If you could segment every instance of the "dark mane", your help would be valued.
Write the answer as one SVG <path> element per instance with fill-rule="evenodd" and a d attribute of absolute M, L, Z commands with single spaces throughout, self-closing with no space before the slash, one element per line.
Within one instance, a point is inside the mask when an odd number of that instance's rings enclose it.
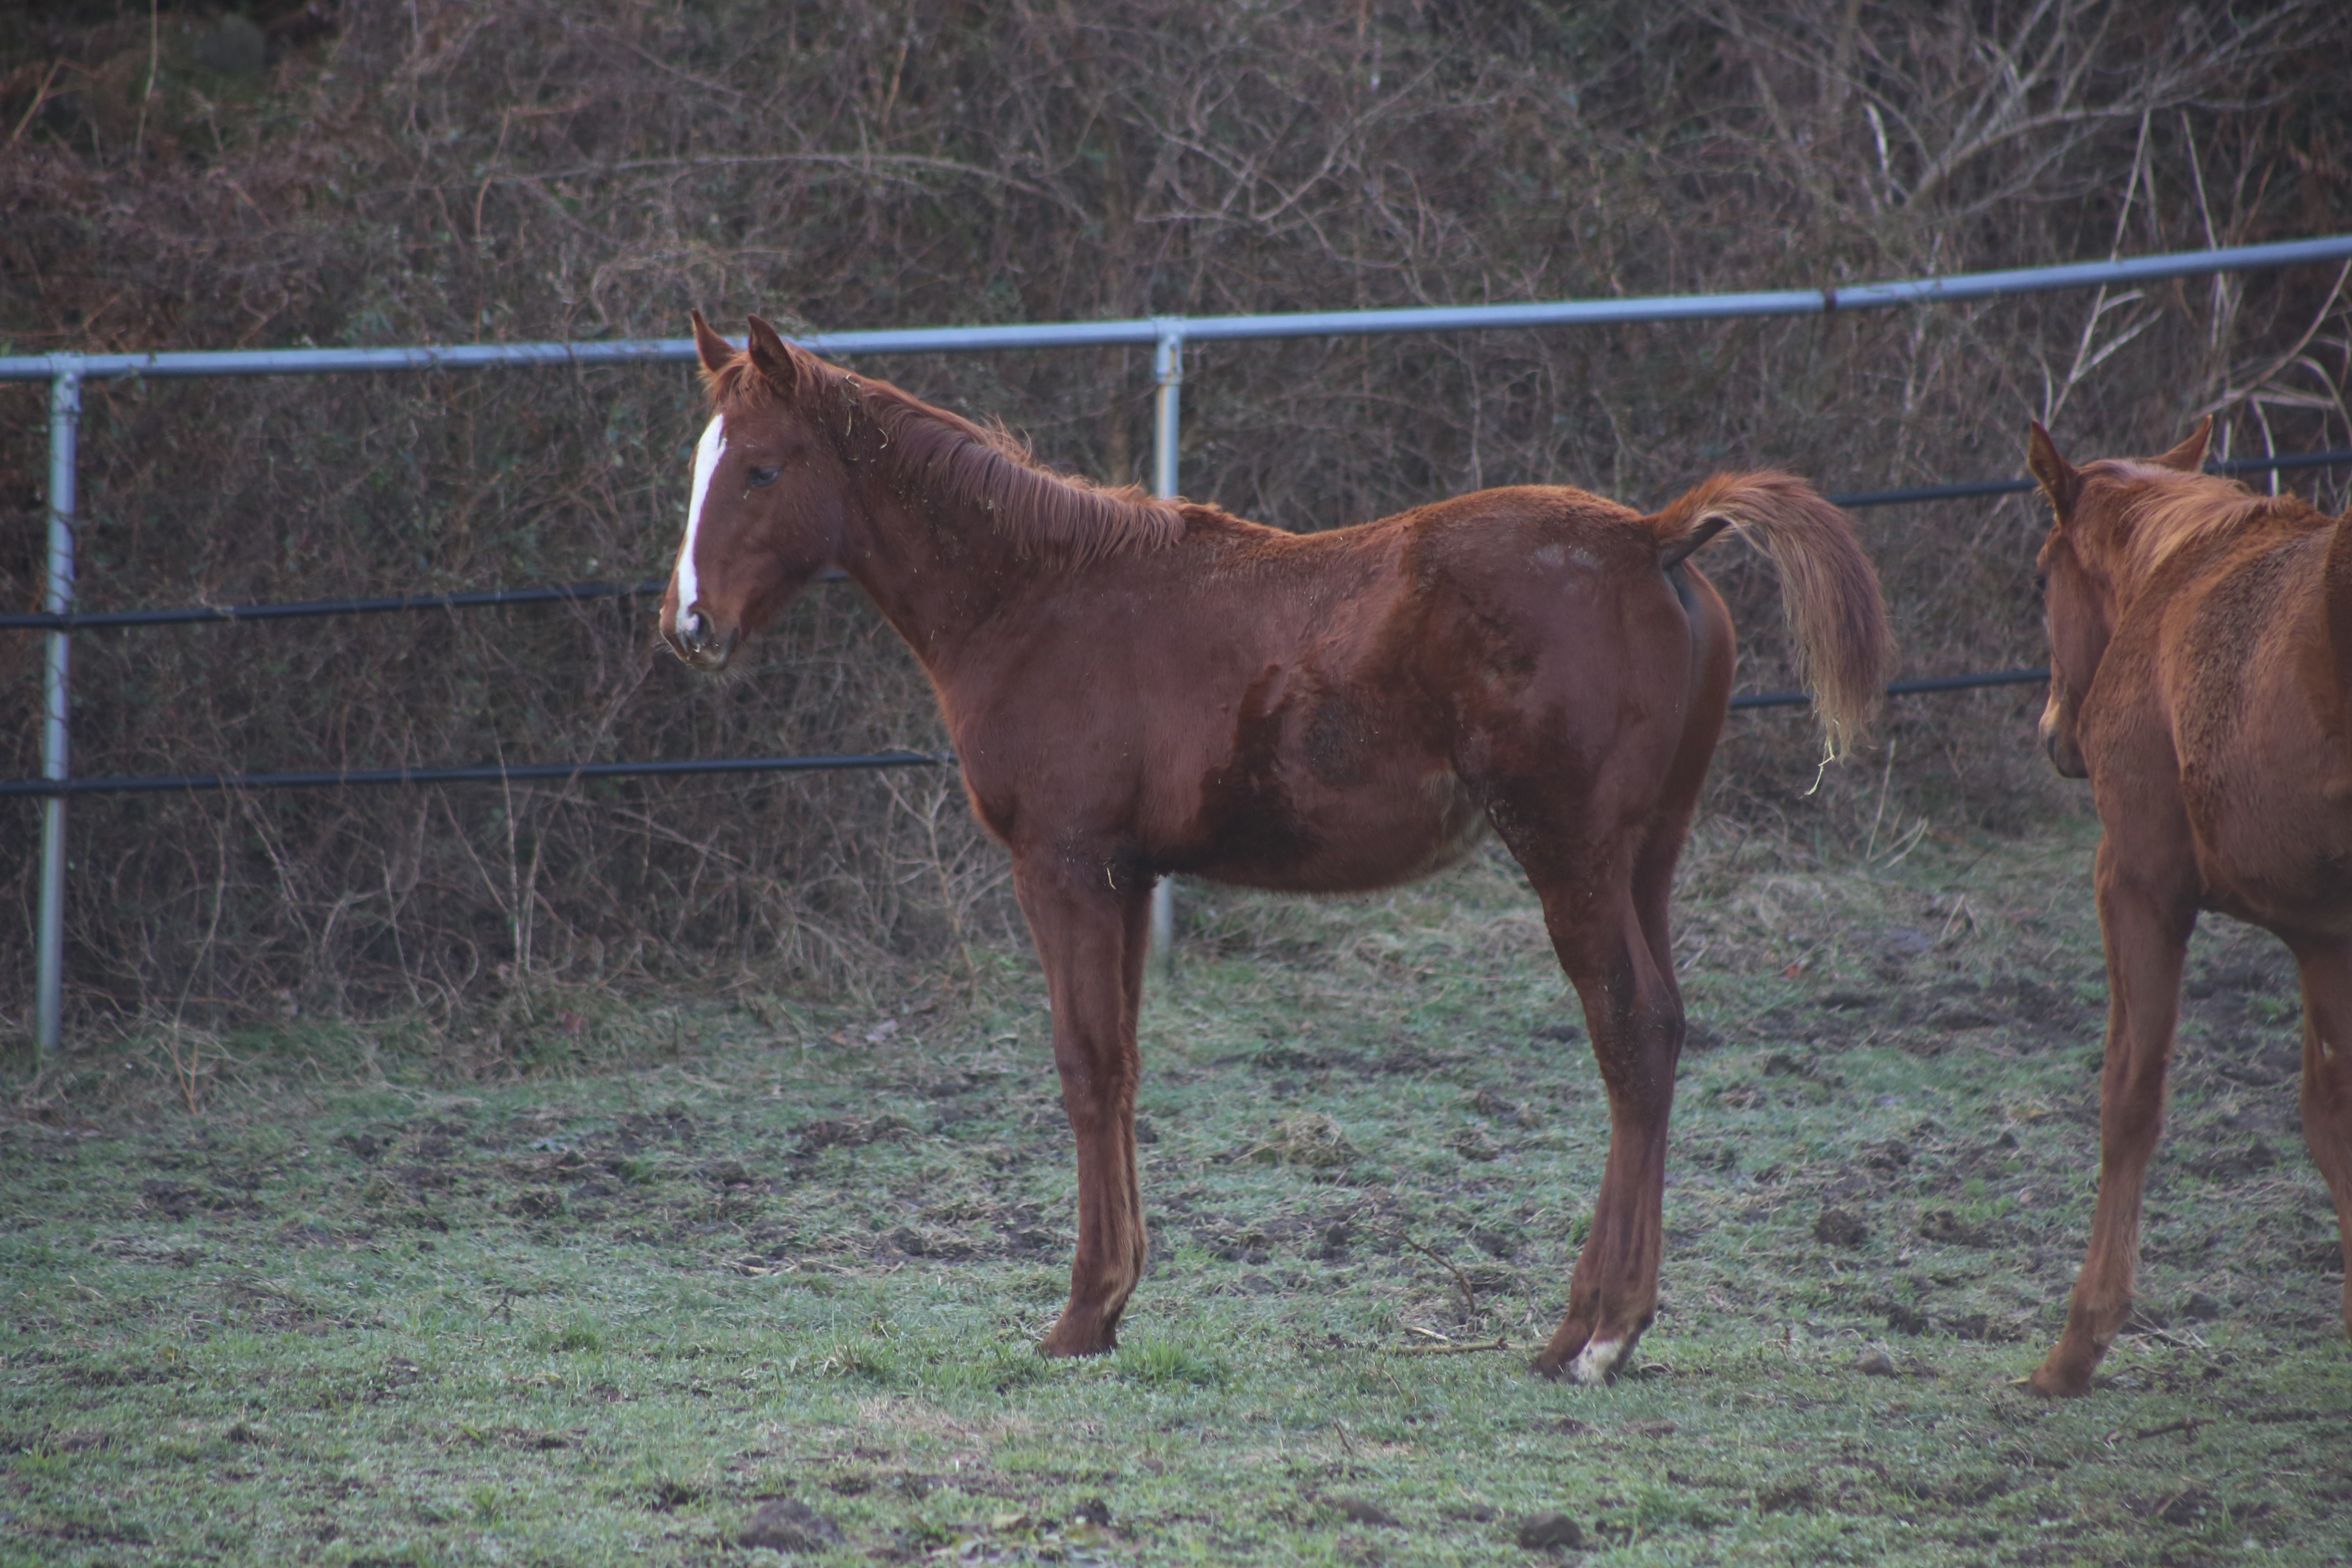
<path fill-rule="evenodd" d="M 1025 447 L 1001 426 L 991 428 L 927 404 L 887 383 L 856 376 L 794 348 L 793 356 L 803 384 L 793 399 L 817 408 L 848 405 L 847 431 L 855 443 L 860 422 L 877 433 L 868 455 L 935 504 L 977 509 L 1024 554 L 1050 555 L 1073 564 L 1167 547 L 1184 535 L 1183 516 L 1176 505 L 1147 495 L 1138 486 L 1109 488 L 1037 467 Z M 706 378 L 715 407 L 772 405 L 782 396 L 745 353 Z"/>

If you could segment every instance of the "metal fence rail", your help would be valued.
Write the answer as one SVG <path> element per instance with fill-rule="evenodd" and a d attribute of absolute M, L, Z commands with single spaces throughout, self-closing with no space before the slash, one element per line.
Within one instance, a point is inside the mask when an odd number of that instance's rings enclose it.
<path fill-rule="evenodd" d="M 1220 317 L 1162 316 L 1101 321 L 817 332 L 795 340 L 814 352 L 840 353 L 953 353 L 1611 324 L 1815 314 L 1979 300 L 2352 258 L 2352 235 L 2136 258 L 1855 285 L 1756 292 Z M 691 338 L 583 342 L 0 357 L 0 382 L 127 376 L 191 377 L 692 363 L 697 355 Z"/>
<path fill-rule="evenodd" d="M 69 639 L 74 629 L 383 612 L 635 595 L 642 589 L 595 584 L 409 600 L 360 600 L 230 609 L 113 612 L 89 618 L 74 615 L 76 475 L 81 384 L 90 379 L 341 374 L 693 363 L 698 355 L 690 338 L 622 342 L 0 357 L 0 380 L 49 384 L 50 480 L 43 615 L 8 617 L 2 625 L 45 631 L 42 779 L 13 782 L 0 793 L 44 797 L 36 986 L 37 1045 L 53 1052 L 61 1036 L 67 795 L 149 786 L 142 780 L 69 780 Z M 2352 259 L 2352 235 L 2139 258 L 1858 285 L 1748 293 L 1391 310 L 814 333 L 798 340 L 814 352 L 837 354 L 976 352 L 1151 343 L 1156 384 L 1154 491 L 1174 497 L 1183 348 L 1187 342 L 1532 328 L 1798 315 L 1963 300 Z M 2031 488 L 2019 480 L 1845 498 L 1848 506 L 1994 494 Z M 1170 910 L 1163 896 L 1153 904 L 1154 942 L 1165 947 Z M 423 773 L 478 773 L 464 769 L 391 771 L 385 782 L 423 782 Z M 245 776 L 352 784 L 362 777 L 345 774 Z M 236 787 L 234 775 L 205 775 L 217 782 L 152 787 Z M 585 766 L 535 763 L 567 777 L 583 773 Z M 1785 694 L 1759 694 L 1738 705 L 1764 707 Z M 585 765 L 614 771 L 674 764 L 608 763 Z M 675 764 L 711 772 L 727 764 Z"/>

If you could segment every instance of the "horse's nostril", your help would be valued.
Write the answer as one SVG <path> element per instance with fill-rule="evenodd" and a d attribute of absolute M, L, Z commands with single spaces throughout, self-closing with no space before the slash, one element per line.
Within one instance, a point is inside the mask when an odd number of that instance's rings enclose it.
<path fill-rule="evenodd" d="M 711 617 L 697 605 L 680 610 L 676 616 L 667 638 L 675 651 L 698 668 L 715 668 L 728 661 L 740 634 L 732 628 L 723 633 Z"/>

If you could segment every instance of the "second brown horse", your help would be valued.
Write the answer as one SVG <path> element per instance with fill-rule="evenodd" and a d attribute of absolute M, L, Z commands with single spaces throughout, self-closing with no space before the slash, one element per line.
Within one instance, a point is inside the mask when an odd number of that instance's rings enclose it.
<path fill-rule="evenodd" d="M 1556 955 L 1579 994 L 1611 1106 L 1612 1139 L 1591 1229 L 1538 1371 L 1598 1382 L 1620 1365 L 1655 1312 L 1668 1116 L 1684 1026 L 1666 913 L 1673 874 L 1727 705 L 1735 642 L 1723 600 L 1684 559 L 1726 526 L 1741 529 L 1778 562 L 1799 658 L 1832 750 L 1858 730 L 1880 690 L 1890 646 L 1876 579 L 1844 516 L 1799 480 L 1777 472 L 1714 478 L 1654 516 L 1565 487 L 1492 489 L 1349 529 L 1297 537 L 1202 506 L 1110 490 L 1040 470 L 1002 436 L 813 358 L 756 319 L 740 354 L 696 315 L 693 321 L 714 410 L 697 455 L 686 537 L 660 613 L 663 636 L 691 664 L 716 670 L 824 567 L 838 564 L 906 638 L 932 679 L 975 813 L 1013 854 L 1014 885 L 1047 977 L 1054 1054 L 1078 1159 L 1078 1238 L 1068 1303 L 1041 1349 L 1057 1356 L 1107 1352 L 1147 1258 L 1133 1129 L 1150 891 L 1168 873 L 1301 893 L 1374 889 L 1423 876 L 1456 859 L 1490 823 L 1538 892 Z"/>
<path fill-rule="evenodd" d="M 2030 1380 L 2043 1395 L 2079 1396 L 2129 1313 L 2145 1181 L 2162 1119 L 2186 949 L 2200 910 L 2230 914 L 2280 936 L 2298 963 L 2304 1005 L 2302 1117 L 2308 1149 L 2336 1204 L 2343 1257 L 2352 1264 L 2352 513 L 2334 520 L 2294 496 L 2264 497 L 2201 471 L 2211 421 L 2158 458 L 2069 464 L 2037 422 L 2029 435 L 2028 463 L 2055 511 L 2038 564 L 2045 582 L 2052 679 L 2041 739 L 2060 773 L 2090 780 L 2103 832 L 2094 875 L 2111 994 L 2101 1089 L 2101 1167 L 2088 1254 L 2072 1294 L 2064 1334 Z M 2345 1325 L 2352 1331 L 2352 1283 L 2340 1292 Z"/>

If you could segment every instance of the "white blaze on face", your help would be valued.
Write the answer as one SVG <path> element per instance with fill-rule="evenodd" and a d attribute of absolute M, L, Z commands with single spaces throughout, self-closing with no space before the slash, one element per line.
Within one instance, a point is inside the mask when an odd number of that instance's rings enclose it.
<path fill-rule="evenodd" d="M 698 443 L 685 537 L 676 569 L 678 630 L 690 634 L 699 618 L 691 611 L 699 595 L 695 563 L 695 552 L 699 521 L 717 467 L 726 448 L 723 416 L 714 416 Z"/>

